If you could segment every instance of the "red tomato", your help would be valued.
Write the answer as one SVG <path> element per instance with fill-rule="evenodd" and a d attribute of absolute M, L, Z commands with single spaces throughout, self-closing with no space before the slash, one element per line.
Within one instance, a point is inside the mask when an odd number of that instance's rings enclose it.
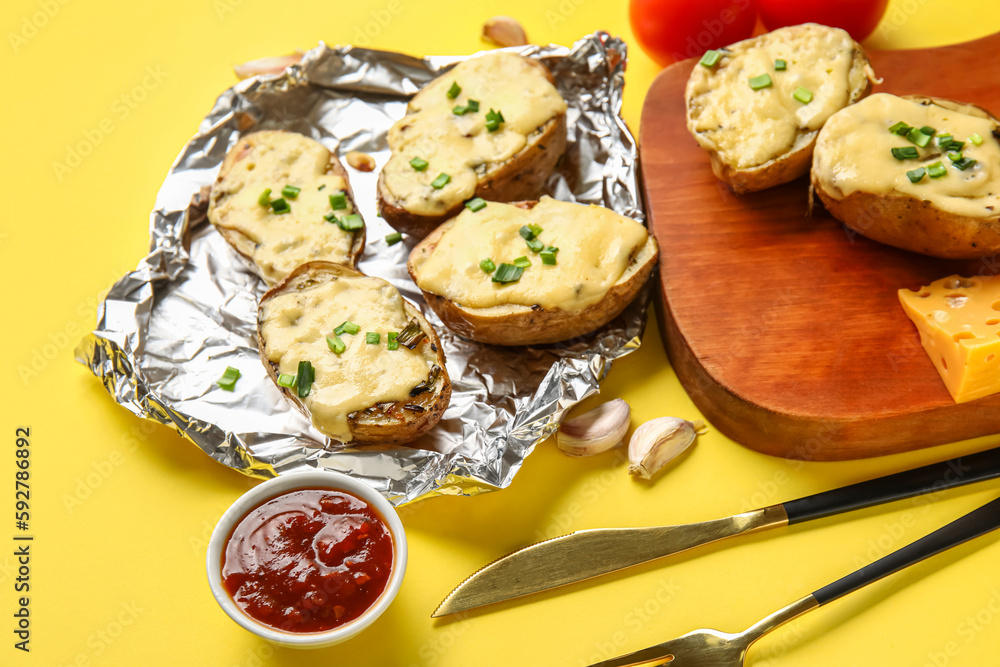
<path fill-rule="evenodd" d="M 660 65 L 666 65 L 674 61 L 700 56 L 707 50 L 728 45 L 751 36 L 756 20 L 753 0 L 630 0 L 629 12 L 632 29 L 643 50 Z"/>
<path fill-rule="evenodd" d="M 756 4 L 763 23 L 768 30 L 809 22 L 813 22 L 846 30 L 854 40 L 860 41 L 869 36 L 878 24 L 886 9 L 889 0 L 757 0 Z"/>

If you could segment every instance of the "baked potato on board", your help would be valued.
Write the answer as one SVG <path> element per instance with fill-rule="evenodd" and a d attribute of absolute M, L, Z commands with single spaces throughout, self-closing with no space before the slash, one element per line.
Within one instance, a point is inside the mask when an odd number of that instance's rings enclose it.
<path fill-rule="evenodd" d="M 407 269 L 429 305 L 450 329 L 473 340 L 500 345 L 522 345 L 552 343 L 589 333 L 615 318 L 635 297 L 655 269 L 659 248 L 645 227 L 606 208 L 558 201 L 544 196 L 539 201 L 514 204 L 490 202 L 478 210 L 467 209 L 432 232 L 411 251 Z"/>
<path fill-rule="evenodd" d="M 875 76 L 863 49 L 844 30 L 813 24 L 803 24 L 779 29 L 736 43 L 703 58 L 693 69 L 685 89 L 688 129 L 702 148 L 709 153 L 714 174 L 738 193 L 761 190 L 796 179 L 808 172 L 818 131 L 830 115 L 869 94 Z"/>
<path fill-rule="evenodd" d="M 459 213 L 465 201 L 477 196 L 497 202 L 536 198 L 566 147 L 566 104 L 554 86 L 551 74 L 538 61 L 500 50 L 463 61 L 426 85 L 408 104 L 407 113 L 389 130 L 388 143 L 392 153 L 378 179 L 378 208 L 383 218 L 395 229 L 421 239 L 442 222 Z"/>
<path fill-rule="evenodd" d="M 319 142 L 297 133 L 277 130 L 263 130 L 243 136 L 226 155 L 209 197 L 208 219 L 237 252 L 251 261 L 257 273 L 271 286 L 282 280 L 296 267 L 309 261 L 330 261 L 353 266 L 365 246 L 365 226 L 354 202 L 346 171 L 338 159 Z"/>
<path fill-rule="evenodd" d="M 414 305 L 404 300 L 393 286 L 381 279 L 365 275 L 349 267 L 326 262 L 310 262 L 299 267 L 262 297 L 258 310 L 258 346 L 262 362 L 285 396 L 310 418 L 317 429 L 336 440 L 354 445 L 399 445 L 414 440 L 438 423 L 449 403 L 451 388 L 442 348 L 434 330 Z"/>
<path fill-rule="evenodd" d="M 988 257 L 1000 249 L 1000 123 L 986 110 L 974 105 L 939 98 L 911 95 L 900 97 L 881 92 L 834 114 L 820 132 L 814 154 L 811 181 L 814 192 L 833 216 L 860 234 L 877 241 L 927 255 L 945 258 Z"/>

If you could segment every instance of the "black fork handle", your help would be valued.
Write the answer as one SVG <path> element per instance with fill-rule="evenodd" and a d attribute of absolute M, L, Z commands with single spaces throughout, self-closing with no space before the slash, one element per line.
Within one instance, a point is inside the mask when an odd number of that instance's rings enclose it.
<path fill-rule="evenodd" d="M 907 567 L 953 547 L 992 531 L 1000 526 L 1000 497 L 912 543 L 830 584 L 819 589 L 812 594 L 821 606 Z"/>

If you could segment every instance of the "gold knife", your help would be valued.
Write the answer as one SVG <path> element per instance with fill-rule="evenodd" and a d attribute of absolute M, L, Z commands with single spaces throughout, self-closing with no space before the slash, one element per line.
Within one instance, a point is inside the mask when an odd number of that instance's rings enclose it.
<path fill-rule="evenodd" d="M 774 527 L 794 524 L 971 483 L 1000 477 L 1000 446 L 986 451 L 901 472 L 724 518 L 682 525 L 629 528 L 611 528 L 582 530 L 527 546 L 486 565 L 457 586 L 439 605 L 431 617 L 439 617 L 571 584 L 725 539 Z"/>

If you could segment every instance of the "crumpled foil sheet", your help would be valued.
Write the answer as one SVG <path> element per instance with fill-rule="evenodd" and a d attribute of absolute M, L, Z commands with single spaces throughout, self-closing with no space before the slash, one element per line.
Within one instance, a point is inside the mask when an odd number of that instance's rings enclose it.
<path fill-rule="evenodd" d="M 593 334 L 554 345 L 525 348 L 502 348 L 475 343 L 452 335 L 426 306 L 404 268 L 412 240 L 389 247 L 383 237 L 393 231 L 376 213 L 376 178 L 387 157 L 386 130 L 403 115 L 408 99 L 428 81 L 465 57 L 414 57 L 392 52 L 320 44 L 282 74 L 251 77 L 223 93 L 175 162 L 159 192 L 150 220 L 151 251 L 134 270 L 115 283 L 98 309 L 98 327 L 79 344 L 75 356 L 99 378 L 114 400 L 136 415 L 169 425 L 216 460 L 247 475 L 264 478 L 300 469 L 323 468 L 343 472 L 372 484 L 395 505 L 434 495 L 470 495 L 507 487 L 534 446 L 555 431 L 565 410 L 597 391 L 613 360 L 638 348 L 649 298 L 649 288 L 614 321 Z M 271 128 L 296 131 L 318 140 L 341 157 L 353 149 L 372 154 L 379 167 L 369 174 L 347 168 L 357 203 L 367 225 L 367 245 L 358 269 L 391 281 L 407 299 L 419 305 L 441 336 L 453 385 L 452 401 L 440 424 L 410 447 L 392 449 L 352 448 L 329 440 L 283 398 L 266 374 L 256 346 L 256 308 L 265 286 L 204 218 L 206 187 L 212 184 L 226 153 L 246 131 Z M 568 104 L 568 153 L 547 185 L 548 194 L 563 200 L 600 204 L 644 222 L 635 142 L 620 116 L 626 53 L 624 41 L 598 32 L 569 47 L 529 46 L 509 49 L 544 62 Z M 228 365 L 242 371 L 235 393 L 221 390 L 214 384 Z"/>

